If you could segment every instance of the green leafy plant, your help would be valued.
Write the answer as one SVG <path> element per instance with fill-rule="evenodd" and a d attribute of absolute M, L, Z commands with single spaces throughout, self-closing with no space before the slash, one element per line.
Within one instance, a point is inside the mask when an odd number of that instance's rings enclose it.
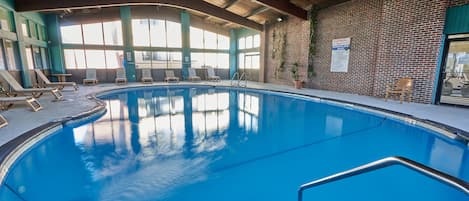
<path fill-rule="evenodd" d="M 309 15 L 310 29 L 310 42 L 309 47 L 308 66 L 308 78 L 310 79 L 316 76 L 316 71 L 315 73 L 313 62 L 314 64 L 314 58 L 316 51 L 316 38 L 317 26 L 318 22 L 317 17 L 319 9 L 317 6 L 313 5 L 313 7 L 309 10 L 308 17 Z"/>
<path fill-rule="evenodd" d="M 300 63 L 297 62 L 293 63 L 293 64 L 290 70 L 292 78 L 295 81 L 299 81 L 300 79 L 299 68 L 299 64 Z"/>

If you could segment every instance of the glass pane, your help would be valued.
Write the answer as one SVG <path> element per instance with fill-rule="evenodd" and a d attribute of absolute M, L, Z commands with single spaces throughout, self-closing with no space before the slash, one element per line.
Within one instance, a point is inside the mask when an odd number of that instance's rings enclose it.
<path fill-rule="evenodd" d="M 34 64 L 32 51 L 31 47 L 27 47 L 25 48 L 26 54 L 27 65 L 28 69 L 34 69 Z"/>
<path fill-rule="evenodd" d="M 463 105 L 469 106 L 469 41 L 450 41 L 449 47 L 446 59 L 445 76 L 441 78 L 443 79 L 443 83 L 440 102 L 445 103 Z"/>
<path fill-rule="evenodd" d="M 48 69 L 49 67 L 48 57 L 48 53 L 46 49 L 47 48 L 40 48 L 41 54 L 41 58 L 43 66 L 44 69 Z"/>
<path fill-rule="evenodd" d="M 204 54 L 202 53 L 191 53 L 191 68 L 201 68 L 204 64 Z"/>
<path fill-rule="evenodd" d="M 256 35 L 254 35 L 253 42 L 254 43 L 253 46 L 255 48 L 260 47 L 260 35 L 258 34 Z"/>
<path fill-rule="evenodd" d="M 217 56 L 217 60 L 218 68 L 225 69 L 229 69 L 229 54 L 225 53 L 218 53 Z"/>
<path fill-rule="evenodd" d="M 77 68 L 82 69 L 86 68 L 85 61 L 85 57 L 84 50 L 80 49 L 64 49 L 64 53 L 65 63 L 66 68 Z"/>
<path fill-rule="evenodd" d="M 168 68 L 182 68 L 182 53 L 180 52 L 169 52 L 168 55 Z"/>
<path fill-rule="evenodd" d="M 197 28 L 191 27 L 190 28 L 190 47 L 193 48 L 203 49 L 203 30 Z"/>
<path fill-rule="evenodd" d="M 105 22 L 103 23 L 104 31 L 104 41 L 106 45 L 123 45 L 122 27 L 121 22 L 122 21 L 113 21 L 109 22 Z"/>
<path fill-rule="evenodd" d="M 259 55 L 256 55 L 252 56 L 252 68 L 255 69 L 259 69 L 260 67 L 260 57 Z"/>
<path fill-rule="evenodd" d="M 248 55 L 246 56 L 245 57 L 245 69 L 252 69 L 252 56 Z"/>
<path fill-rule="evenodd" d="M 244 58 L 245 60 L 245 55 L 244 53 L 240 53 L 239 55 L 238 62 L 238 68 L 240 69 L 244 69 L 245 67 L 245 63 Z"/>
<path fill-rule="evenodd" d="M 8 70 L 6 64 L 3 54 L 3 46 L 0 42 L 0 70 Z"/>
<path fill-rule="evenodd" d="M 32 50 L 33 56 L 35 67 L 35 68 L 40 69 L 44 68 L 43 67 L 42 62 L 42 58 L 40 50 L 38 47 L 33 47 Z"/>
<path fill-rule="evenodd" d="M 103 39 L 102 24 L 100 23 L 94 23 L 92 24 L 84 24 L 82 25 L 83 29 L 84 40 L 84 44 L 103 45 L 104 43 Z"/>
<path fill-rule="evenodd" d="M 16 61 L 16 49 L 12 41 L 8 40 L 5 40 L 4 47 L 5 45 L 5 51 L 8 68 L 8 69 L 12 70 L 17 68 Z"/>
<path fill-rule="evenodd" d="M 243 37 L 244 38 L 240 38 L 238 41 L 238 49 L 245 49 L 245 38 Z"/>
<path fill-rule="evenodd" d="M 30 32 L 30 37 L 36 39 L 38 39 L 37 28 L 35 23 L 31 21 L 28 21 L 29 28 Z"/>
<path fill-rule="evenodd" d="M 166 69 L 167 68 L 167 64 L 168 56 L 167 52 L 153 52 L 152 55 L 152 68 L 162 68 Z"/>
<path fill-rule="evenodd" d="M 91 68 L 104 69 L 106 66 L 105 61 L 105 57 L 104 50 L 87 50 L 85 51 L 86 55 L 86 58 L 87 68 Z"/>
<path fill-rule="evenodd" d="M 10 12 L 7 10 L 3 8 L 0 8 L 0 29 L 7 31 L 11 31 L 11 27 Z"/>
<path fill-rule="evenodd" d="M 70 26 L 61 26 L 61 29 L 62 43 L 67 44 L 82 44 L 83 42 L 82 38 L 81 25 L 72 25 Z"/>
<path fill-rule="evenodd" d="M 151 46 L 154 47 L 166 47 L 166 34 L 165 21 L 163 20 L 150 19 L 150 26 Z"/>
<path fill-rule="evenodd" d="M 22 23 L 21 21 L 21 26 L 23 34 L 23 36 L 28 37 L 29 37 L 29 28 L 26 20 L 25 19 Z"/>
<path fill-rule="evenodd" d="M 230 41 L 229 37 L 221 35 L 218 35 L 218 49 L 224 50 L 228 50 L 230 45 Z"/>
<path fill-rule="evenodd" d="M 142 46 L 149 47 L 150 45 L 150 36 L 148 19 L 133 19 L 132 22 L 133 43 L 136 46 Z"/>
<path fill-rule="evenodd" d="M 207 49 L 217 49 L 217 34 L 212 32 L 206 31 L 204 31 L 204 48 Z"/>
<path fill-rule="evenodd" d="M 134 52 L 135 56 L 135 60 L 136 68 L 151 68 L 151 52 L 149 51 L 136 51 Z"/>
<path fill-rule="evenodd" d="M 246 36 L 246 49 L 253 48 L 253 37 L 252 36 L 248 36 L 247 38 Z"/>
<path fill-rule="evenodd" d="M 115 50 L 107 50 L 105 51 L 106 57 L 106 64 L 108 69 L 115 68 L 123 68 L 123 57 L 124 59 L 123 51 Z"/>
<path fill-rule="evenodd" d="M 218 68 L 217 61 L 217 53 L 205 53 L 204 58 L 205 56 L 205 64 L 206 66 L 210 66 L 214 68 Z"/>
<path fill-rule="evenodd" d="M 181 24 L 176 22 L 167 21 L 167 43 L 168 47 L 173 47 L 178 48 L 182 47 L 182 41 L 181 36 L 182 38 L 181 31 Z"/>

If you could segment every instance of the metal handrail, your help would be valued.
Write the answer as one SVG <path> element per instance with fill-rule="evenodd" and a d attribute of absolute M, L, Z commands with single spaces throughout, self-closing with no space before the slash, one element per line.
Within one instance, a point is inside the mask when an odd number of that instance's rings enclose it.
<path fill-rule="evenodd" d="M 239 76 L 239 72 L 235 72 L 231 78 L 230 81 L 230 85 L 233 86 L 233 82 L 236 78 L 237 77 L 239 81 L 240 74 Z"/>
<path fill-rule="evenodd" d="M 469 183 L 452 176 L 429 167 L 409 159 L 403 157 L 396 156 L 392 157 L 389 157 L 379 160 L 345 171 L 317 180 L 301 185 L 298 191 L 298 201 L 302 201 L 303 195 L 303 191 L 310 188 L 354 176 L 395 165 L 401 165 L 408 168 L 441 182 L 468 194 L 469 194 Z"/>
<path fill-rule="evenodd" d="M 245 87 L 247 87 L 247 75 L 244 71 L 239 77 L 238 82 L 238 86 Z M 239 84 L 241 83 L 239 82 L 244 81 L 244 85 Z"/>

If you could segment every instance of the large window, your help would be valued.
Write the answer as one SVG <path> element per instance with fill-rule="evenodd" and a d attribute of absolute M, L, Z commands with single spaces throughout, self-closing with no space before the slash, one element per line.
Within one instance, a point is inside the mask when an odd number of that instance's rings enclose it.
<path fill-rule="evenodd" d="M 229 54 L 227 53 L 219 53 L 199 52 L 194 52 L 192 53 L 191 54 L 191 67 L 194 68 L 202 68 L 206 66 L 209 66 L 214 68 L 229 69 Z"/>
<path fill-rule="evenodd" d="M 133 19 L 132 22 L 133 42 L 134 46 L 141 47 L 158 47 L 181 48 L 182 46 L 181 23 L 157 19 Z"/>
<path fill-rule="evenodd" d="M 209 49 L 228 50 L 229 48 L 229 37 L 219 34 L 193 27 L 190 27 L 190 44 L 191 48 L 196 49 Z"/>
<path fill-rule="evenodd" d="M 162 69 L 169 68 L 181 68 L 182 66 L 182 53 L 177 51 L 167 52 L 169 51 L 135 51 L 135 59 L 136 67 L 139 68 L 158 68 Z"/>
<path fill-rule="evenodd" d="M 239 55 L 238 62 L 239 66 L 237 67 L 240 69 L 259 69 L 260 67 L 260 56 L 259 52 L 250 52 L 246 53 L 241 53 L 237 55 Z"/>
<path fill-rule="evenodd" d="M 119 68 L 123 67 L 123 44 L 122 27 L 120 19 L 115 21 L 110 21 L 73 25 L 61 26 L 62 42 L 64 45 L 64 56 L 66 68 L 76 69 L 93 68 L 104 69 Z"/>
<path fill-rule="evenodd" d="M 255 35 L 247 36 L 239 38 L 238 41 L 238 49 L 241 50 L 246 49 L 259 48 L 260 46 L 260 35 L 258 34 Z"/>
<path fill-rule="evenodd" d="M 258 34 L 254 35 L 244 36 L 238 39 L 238 51 L 239 49 L 238 58 L 238 69 L 259 69 L 260 67 L 260 56 L 259 52 L 260 42 L 260 36 L 261 35 Z"/>

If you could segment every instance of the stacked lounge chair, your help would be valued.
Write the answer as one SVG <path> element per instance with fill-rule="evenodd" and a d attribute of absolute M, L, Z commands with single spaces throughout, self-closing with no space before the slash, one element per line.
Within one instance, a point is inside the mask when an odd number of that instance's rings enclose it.
<path fill-rule="evenodd" d="M 142 75 L 141 79 L 142 83 L 150 83 L 150 85 L 153 81 L 151 70 L 152 69 L 145 68 L 143 69 L 142 70 Z"/>
<path fill-rule="evenodd" d="M 197 75 L 195 69 L 191 68 L 187 69 L 189 70 L 189 75 L 188 80 L 191 81 L 199 81 L 202 79 L 198 76 Z"/>
<path fill-rule="evenodd" d="M 96 74 L 96 69 L 86 69 L 86 77 L 83 81 L 83 85 L 91 84 L 94 85 L 98 84 L 98 82 Z"/>
<path fill-rule="evenodd" d="M 165 76 L 164 81 L 167 82 L 179 82 L 179 78 L 174 75 L 174 71 L 170 70 L 166 70 L 165 72 Z"/>
<path fill-rule="evenodd" d="M 10 87 L 10 92 L 8 93 L 10 96 L 27 95 L 31 95 L 35 98 L 39 98 L 43 93 L 50 93 L 58 100 L 62 100 L 63 96 L 61 92 L 56 88 L 28 88 L 26 89 L 21 86 L 11 75 L 8 71 L 4 70 L 0 70 L 0 77 L 4 79 L 7 82 Z"/>
<path fill-rule="evenodd" d="M 41 87 L 56 87 L 60 90 L 62 90 L 64 87 L 69 86 L 73 87 L 76 90 L 74 91 L 78 90 L 78 85 L 74 82 L 50 82 L 50 81 L 47 77 L 41 70 L 37 69 L 35 69 L 35 72 L 37 76 L 38 84 Z"/>
<path fill-rule="evenodd" d="M 207 72 L 207 80 L 215 81 L 219 81 L 221 80 L 219 76 L 216 75 L 213 68 L 209 66 L 206 66 Z"/>
<path fill-rule="evenodd" d="M 116 70 L 116 76 L 115 83 L 118 84 L 127 84 L 127 81 L 125 69 L 121 68 L 117 69 Z"/>

